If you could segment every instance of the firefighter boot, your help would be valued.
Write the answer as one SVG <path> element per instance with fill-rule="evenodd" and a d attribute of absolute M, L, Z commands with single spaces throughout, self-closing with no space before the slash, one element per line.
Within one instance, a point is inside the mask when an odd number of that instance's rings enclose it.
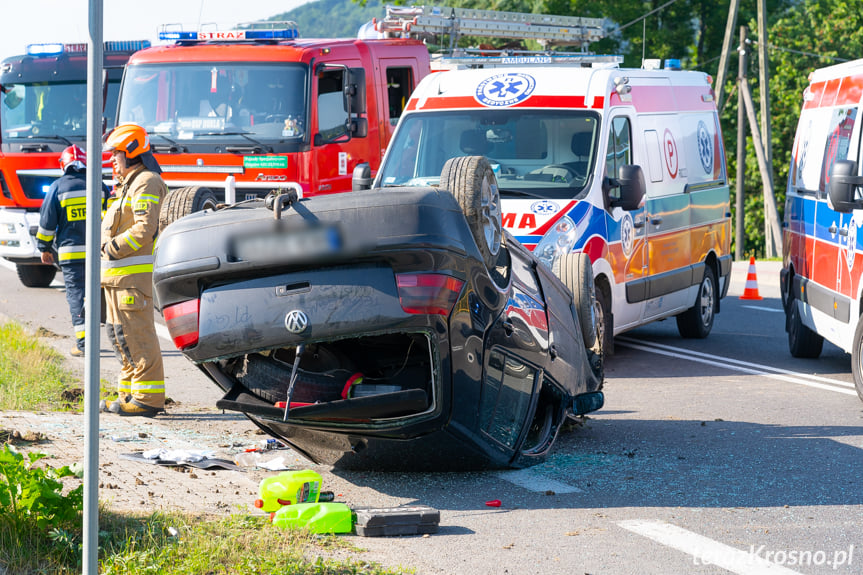
<path fill-rule="evenodd" d="M 117 413 L 121 416 L 139 416 L 151 418 L 160 413 L 164 413 L 165 410 L 152 407 L 143 404 L 134 399 L 132 399 L 126 403 L 120 404 L 118 402 L 118 409 Z"/>
<path fill-rule="evenodd" d="M 125 405 L 131 398 L 131 395 L 121 394 L 114 400 L 101 400 L 99 408 L 101 412 L 118 414 L 121 410 L 121 405 Z"/>

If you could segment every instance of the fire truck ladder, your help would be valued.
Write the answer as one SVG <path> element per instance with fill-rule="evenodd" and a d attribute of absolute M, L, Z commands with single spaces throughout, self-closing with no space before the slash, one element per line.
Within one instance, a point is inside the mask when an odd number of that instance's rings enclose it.
<path fill-rule="evenodd" d="M 552 46 L 577 46 L 585 49 L 589 44 L 604 38 L 603 19 L 473 9 L 426 6 L 403 7 L 386 5 L 386 18 L 375 21 L 375 30 L 390 37 L 414 37 L 425 38 L 449 35 L 451 53 L 455 52 L 458 39 L 463 35 L 472 36 L 536 40 L 545 48 Z"/>

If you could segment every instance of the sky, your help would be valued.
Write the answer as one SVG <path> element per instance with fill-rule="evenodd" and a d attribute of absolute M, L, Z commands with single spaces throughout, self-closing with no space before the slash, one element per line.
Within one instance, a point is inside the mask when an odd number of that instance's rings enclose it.
<path fill-rule="evenodd" d="M 149 39 L 155 46 L 158 42 L 158 31 L 161 25 L 179 23 L 197 28 L 198 23 L 217 23 L 219 27 L 232 28 L 236 23 L 262 20 L 285 12 L 304 4 L 307 0 L 138 0 L 103 0 L 104 29 L 103 40 L 138 40 Z M 89 0 L 0 0 L 4 13 L 0 21 L 0 59 L 24 53 L 27 45 L 32 43 L 73 42 L 87 42 L 89 33 Z"/>

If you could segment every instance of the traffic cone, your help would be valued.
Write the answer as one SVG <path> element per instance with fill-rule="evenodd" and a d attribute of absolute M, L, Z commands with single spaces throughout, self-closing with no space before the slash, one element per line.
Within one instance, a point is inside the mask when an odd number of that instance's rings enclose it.
<path fill-rule="evenodd" d="M 751 256 L 750 259 L 748 272 L 744 292 L 739 298 L 742 300 L 762 300 L 763 298 L 759 295 L 758 290 L 754 256 Z"/>

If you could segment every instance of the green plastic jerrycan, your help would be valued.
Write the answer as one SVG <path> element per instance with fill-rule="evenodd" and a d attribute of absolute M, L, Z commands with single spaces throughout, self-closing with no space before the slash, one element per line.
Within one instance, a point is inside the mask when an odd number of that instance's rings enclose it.
<path fill-rule="evenodd" d="M 259 485 L 259 498 L 254 503 L 255 507 L 267 512 L 273 512 L 285 506 L 291 506 L 301 503 L 314 503 L 319 500 L 322 482 L 322 478 L 320 474 L 312 470 L 285 471 L 275 476 L 264 478 Z"/>
<path fill-rule="evenodd" d="M 315 503 L 302 503 L 284 506 L 272 515 L 272 523 L 281 528 L 304 528 L 314 534 L 326 534 L 351 533 L 353 526 L 352 510 L 345 504 L 334 502 L 319 502 Z"/>

